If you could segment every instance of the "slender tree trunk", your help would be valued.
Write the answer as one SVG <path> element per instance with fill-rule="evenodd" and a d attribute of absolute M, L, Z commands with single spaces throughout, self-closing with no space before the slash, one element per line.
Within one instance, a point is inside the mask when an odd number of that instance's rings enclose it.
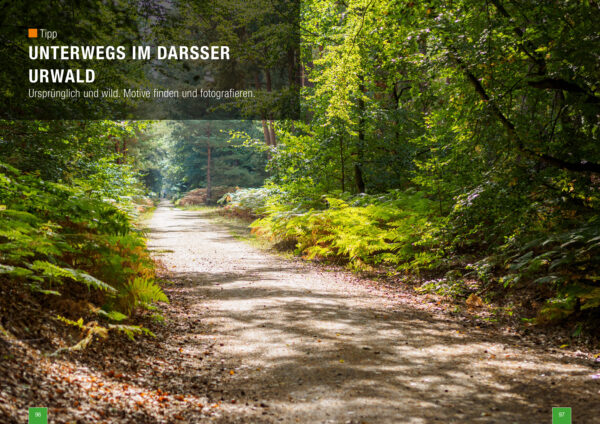
<path fill-rule="evenodd" d="M 354 167 L 355 175 L 354 173 L 355 178 L 355 182 L 358 193 L 365 193 L 365 186 L 361 168 L 358 163 L 355 163 Z"/>
<path fill-rule="evenodd" d="M 299 82 L 299 78 L 300 76 L 296 74 L 296 68 L 295 66 L 296 58 L 293 50 L 289 49 L 291 50 L 288 50 L 288 78 L 289 82 L 288 82 L 290 86 L 297 85 Z"/>
<path fill-rule="evenodd" d="M 206 198 L 205 203 L 208 204 L 210 203 L 212 187 L 211 186 L 211 148 L 210 144 L 207 144 L 207 165 L 206 186 Z"/>
<path fill-rule="evenodd" d="M 277 144 L 277 141 L 274 128 L 274 123 L 273 121 L 269 121 L 269 129 L 271 145 L 274 146 L 278 145 Z"/>
<path fill-rule="evenodd" d="M 211 154 L 210 135 L 211 137 L 210 124 L 207 128 L 207 160 L 206 183 L 206 199 L 204 203 L 209 204 L 211 200 L 212 189 L 211 182 Z"/>
<path fill-rule="evenodd" d="M 341 172 L 341 188 L 342 192 L 345 192 L 345 162 L 344 153 L 343 136 L 340 135 L 340 142 L 339 144 L 340 148 L 340 152 Z"/>
<path fill-rule="evenodd" d="M 271 135 L 266 118 L 267 117 L 263 114 L 262 113 L 261 120 L 262 125 L 265 144 L 268 146 L 272 146 Z M 260 85 L 259 74 L 258 71 L 255 75 L 255 88 L 257 91 L 260 90 Z"/>
<path fill-rule="evenodd" d="M 121 158 L 121 145 L 119 139 L 112 135 L 107 136 L 112 140 L 113 140 L 114 144 L 115 152 L 118 156 L 117 155 L 116 162 L 117 164 L 121 164 L 122 163 Z"/>
<path fill-rule="evenodd" d="M 272 91 L 272 84 L 270 71 L 269 69 L 265 69 L 265 79 L 267 93 Z"/>
<path fill-rule="evenodd" d="M 274 128 L 274 123 L 272 119 L 272 116 L 269 117 L 268 128 L 270 141 L 270 145 L 272 146 L 276 146 L 277 144 Z M 266 86 L 266 90 L 269 94 L 272 90 L 272 83 L 270 71 L 271 70 L 267 69 L 265 71 Z"/>
<path fill-rule="evenodd" d="M 261 120 L 262 124 L 263 132 L 265 140 L 266 145 L 269 146 L 271 145 L 271 136 L 270 132 L 266 119 L 263 119 Z"/>
<path fill-rule="evenodd" d="M 354 164 L 355 178 L 355 182 L 358 193 L 364 193 L 366 190 L 362 171 L 363 151 L 365 140 L 365 104 L 362 96 L 365 90 L 364 83 L 364 78 L 362 75 L 359 89 L 360 93 L 359 104 L 359 122 L 358 135 L 357 156 L 357 160 Z"/>

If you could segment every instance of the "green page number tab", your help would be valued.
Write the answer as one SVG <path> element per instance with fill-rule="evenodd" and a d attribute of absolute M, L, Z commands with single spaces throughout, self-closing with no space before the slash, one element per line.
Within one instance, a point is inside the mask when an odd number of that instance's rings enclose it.
<path fill-rule="evenodd" d="M 47 424 L 48 422 L 47 408 L 43 407 L 30 407 L 29 410 L 29 415 L 28 424 Z"/>
<path fill-rule="evenodd" d="M 552 407 L 552 424 L 572 424 L 571 415 L 571 407 Z"/>

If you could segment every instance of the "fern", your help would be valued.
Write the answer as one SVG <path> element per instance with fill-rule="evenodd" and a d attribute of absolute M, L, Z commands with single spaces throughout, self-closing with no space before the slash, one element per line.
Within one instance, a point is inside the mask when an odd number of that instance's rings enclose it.
<path fill-rule="evenodd" d="M 56 319 L 68 325 L 78 327 L 76 328 L 84 329 L 84 327 L 83 318 L 79 318 L 79 320 L 75 321 L 71 320 L 60 315 L 56 315 Z"/>
<path fill-rule="evenodd" d="M 169 300 L 159 285 L 152 278 L 136 277 L 123 286 L 118 297 L 121 310 L 128 315 L 130 315 L 136 307 L 149 308 L 154 303 L 160 302 L 169 303 Z"/>
<path fill-rule="evenodd" d="M 84 323 L 83 318 L 80 318 L 76 321 L 71 320 L 57 314 L 56 319 L 66 324 L 80 329 L 83 333 L 83 337 L 76 345 L 64 348 L 60 348 L 51 354 L 49 356 L 56 356 L 64 352 L 80 351 L 86 348 L 93 341 L 95 336 L 105 339 L 107 338 L 110 330 L 116 331 L 125 334 L 130 340 L 134 340 L 136 335 L 145 335 L 153 337 L 156 337 L 152 331 L 142 326 L 117 324 L 109 324 L 107 327 L 101 326 L 95 321 Z"/>
<path fill-rule="evenodd" d="M 75 281 L 83 283 L 89 287 L 108 292 L 116 293 L 116 289 L 92 276 L 82 271 L 69 268 L 63 268 L 46 261 L 41 261 L 34 261 L 30 268 L 35 271 L 40 275 L 53 281 L 61 281 L 61 279 L 69 278 Z"/>
<path fill-rule="evenodd" d="M 284 240 L 295 240 L 297 253 L 304 254 L 307 259 L 324 258 L 329 259 L 344 258 L 353 269 L 367 269 L 376 264 L 384 264 L 403 269 L 411 268 L 416 270 L 435 266 L 441 258 L 439 240 L 435 237 L 439 227 L 439 219 L 431 215 L 432 202 L 423 198 L 420 193 L 410 194 L 395 191 L 385 195 L 376 197 L 364 195 L 354 198 L 326 196 L 322 199 L 328 208 L 324 210 L 310 209 L 302 212 L 299 205 L 275 204 L 268 206 L 264 217 L 254 222 L 252 226 L 257 233 Z"/>
<path fill-rule="evenodd" d="M 116 293 L 117 291 L 115 288 L 104 282 L 82 271 L 77 270 L 69 268 L 63 268 L 70 273 L 70 277 L 76 281 L 81 282 L 92 288 L 109 292 Z"/>
<path fill-rule="evenodd" d="M 136 335 L 147 335 L 152 337 L 156 337 L 152 331 L 147 328 L 141 326 L 131 325 L 113 324 L 109 324 L 108 328 L 116 331 L 124 333 L 130 340 L 134 340 Z"/>
<path fill-rule="evenodd" d="M 22 267 L 5 265 L 4 264 L 0 264 L 0 274 L 4 274 L 13 277 L 26 277 L 31 275 L 34 273 L 30 270 Z"/>
<path fill-rule="evenodd" d="M 100 309 L 97 311 L 98 315 L 102 316 L 112 321 L 119 322 L 124 320 L 128 318 L 127 315 L 121 313 L 117 311 L 111 310 L 112 311 L 107 311 L 103 309 Z"/>
<path fill-rule="evenodd" d="M 64 352 L 80 351 L 84 349 L 93 341 L 95 336 L 105 339 L 108 337 L 108 328 L 99 325 L 95 320 L 84 324 L 82 317 L 78 321 L 73 321 L 59 315 L 55 318 L 68 325 L 80 328 L 84 336 L 78 343 L 73 346 L 65 348 L 59 348 L 49 356 L 56 356 Z"/>

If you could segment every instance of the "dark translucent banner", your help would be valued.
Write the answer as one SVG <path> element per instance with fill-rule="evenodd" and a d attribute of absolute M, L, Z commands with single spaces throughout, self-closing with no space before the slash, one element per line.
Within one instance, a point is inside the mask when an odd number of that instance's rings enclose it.
<path fill-rule="evenodd" d="M 295 119 L 299 113 L 299 0 L 129 1 L 49 2 L 17 2 L 3 7 L 0 52 L 0 119 L 241 119 Z"/>

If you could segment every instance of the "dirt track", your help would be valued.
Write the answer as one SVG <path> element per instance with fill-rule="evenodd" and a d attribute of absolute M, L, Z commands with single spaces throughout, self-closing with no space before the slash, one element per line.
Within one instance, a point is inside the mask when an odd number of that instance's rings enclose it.
<path fill-rule="evenodd" d="M 226 229 L 216 225 L 201 211 L 181 211 L 163 203 L 150 221 L 150 246 L 168 271 L 166 276 L 176 282 L 168 291 L 173 303 L 166 312 L 168 320 L 179 325 L 178 333 L 164 339 L 164 348 L 184 353 L 176 378 L 190 394 L 199 387 L 215 408 L 197 415 L 191 411 L 183 417 L 189 422 L 396 423 L 550 423 L 552 406 L 573 407 L 573 424 L 600 422 L 600 380 L 590 378 L 599 371 L 589 360 L 546 351 L 525 340 L 500 334 L 492 330 L 468 327 L 448 316 L 432 314 L 414 307 L 415 298 L 401 293 L 390 293 L 344 272 L 328 272 L 324 268 L 286 260 L 259 250 L 231 236 Z"/>

